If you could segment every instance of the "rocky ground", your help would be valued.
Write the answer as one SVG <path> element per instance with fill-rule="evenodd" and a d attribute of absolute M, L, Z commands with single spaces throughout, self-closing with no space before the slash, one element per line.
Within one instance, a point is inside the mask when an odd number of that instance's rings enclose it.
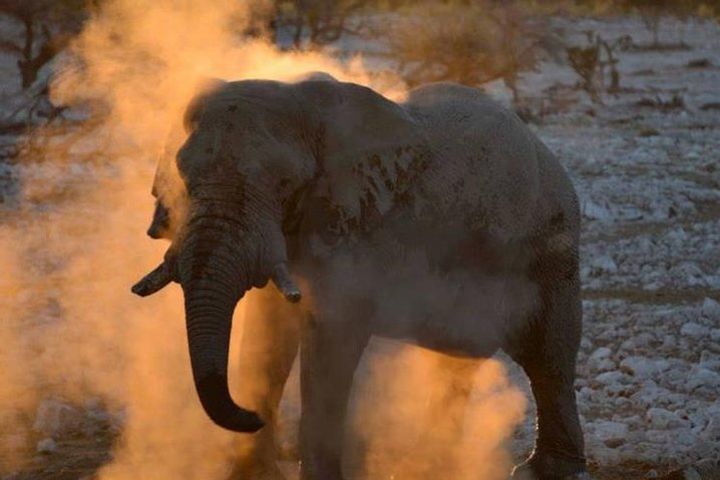
<path fill-rule="evenodd" d="M 581 198 L 584 220 L 581 251 L 585 326 L 579 358 L 576 389 L 592 471 L 599 478 L 654 478 L 705 460 L 705 472 L 712 471 L 707 462 L 720 461 L 720 222 L 720 30 L 713 24 L 692 23 L 685 37 L 688 47 L 648 50 L 640 47 L 620 52 L 621 91 L 604 95 L 598 104 L 573 87 L 577 79 L 568 67 L 548 64 L 541 71 L 525 77 L 522 87 L 531 117 L 532 127 L 569 170 Z M 37 455 L 27 469 L 2 479 L 88 479 L 95 469 L 110 458 L 110 447 L 123 425 L 122 415 L 110 415 L 94 400 L 83 406 L 72 406 L 51 398 L 41 404 L 33 424 L 38 436 Z M 577 33 L 592 28 L 608 39 L 629 33 L 640 46 L 650 41 L 638 19 L 617 19 L 610 21 L 587 20 L 566 25 Z M 532 406 L 526 421 L 516 432 L 512 451 L 519 457 L 528 452 L 533 441 Z M 527 391 L 524 376 L 511 365 L 512 378 Z M 0 176 L 12 174 L 0 162 Z M 501 97 L 507 93 L 493 88 L 492 92 Z"/>
<path fill-rule="evenodd" d="M 535 129 L 548 146 L 559 155 L 570 172 L 581 198 L 584 220 L 581 252 L 583 289 L 584 331 L 578 363 L 577 393 L 590 461 L 598 468 L 620 473 L 623 467 L 651 478 L 676 466 L 691 464 L 702 459 L 720 459 L 720 227 L 720 111 L 716 106 L 720 98 L 719 33 L 715 26 L 696 24 L 689 31 L 687 42 L 693 48 L 652 51 L 637 49 L 624 52 L 620 55 L 621 92 L 603 96 L 603 104 L 594 104 L 583 98 L 562 113 L 543 117 Z M 629 19 L 609 23 L 585 21 L 577 29 L 594 29 L 607 38 L 630 33 L 638 44 L 646 41 L 638 24 Z M 534 85 L 569 83 L 567 71 L 545 69 L 527 82 Z M 533 436 L 529 422 L 518 433 L 517 451 Z M 680 99 L 670 106 L 673 95 Z"/>

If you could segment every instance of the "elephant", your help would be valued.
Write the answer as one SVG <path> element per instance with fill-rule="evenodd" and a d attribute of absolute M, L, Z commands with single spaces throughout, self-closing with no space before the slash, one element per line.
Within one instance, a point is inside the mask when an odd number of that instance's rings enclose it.
<path fill-rule="evenodd" d="M 293 83 L 267 80 L 214 81 L 194 97 L 184 113 L 187 138 L 173 159 L 160 165 L 156 179 L 158 203 L 149 235 L 172 240 L 162 263 L 132 288 L 137 295 L 148 296 L 174 281 L 182 287 L 193 378 L 202 407 L 213 422 L 226 429 L 247 433 L 259 431 L 259 442 L 271 449 L 274 414 L 299 344 L 302 410 L 300 425 L 301 478 L 306 479 L 344 479 L 341 465 L 343 429 L 354 372 L 371 336 L 398 339 L 457 358 L 485 359 L 502 349 L 527 373 L 537 408 L 537 444 L 527 460 L 514 468 L 514 478 L 587 478 L 583 439 L 574 392 L 575 364 L 582 328 L 578 253 L 580 218 L 577 195 L 561 163 L 516 115 L 477 89 L 450 83 L 429 84 L 410 90 L 403 102 L 393 102 L 367 87 L 318 74 Z M 242 408 L 229 394 L 227 375 L 229 337 L 234 307 L 246 293 L 258 301 L 257 317 L 249 323 L 257 338 L 245 329 L 241 350 L 254 351 L 264 378 Z M 272 455 L 256 454 L 262 473 L 281 479 Z M 287 301 L 277 302 L 278 294 L 266 284 L 271 281 Z M 180 179 L 171 189 L 173 174 Z"/>

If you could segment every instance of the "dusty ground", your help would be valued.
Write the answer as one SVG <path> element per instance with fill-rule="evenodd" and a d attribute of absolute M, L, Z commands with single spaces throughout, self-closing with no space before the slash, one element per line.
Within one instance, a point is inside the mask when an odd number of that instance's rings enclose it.
<path fill-rule="evenodd" d="M 582 263 L 585 327 L 578 365 L 577 395 L 584 426 L 590 467 L 598 479 L 655 477 L 702 459 L 720 459 L 720 270 L 720 57 L 720 32 L 715 25 L 693 22 L 684 37 L 690 48 L 655 50 L 634 49 L 620 53 L 621 91 L 602 95 L 602 103 L 592 103 L 585 94 L 570 87 L 578 80 L 567 67 L 547 64 L 542 71 L 525 77 L 522 87 L 531 110 L 537 115 L 531 126 L 559 157 L 571 174 L 582 201 L 584 216 Z M 38 454 L 26 469 L 2 480 L 75 479 L 91 476 L 97 467 L 110 459 L 110 448 L 118 432 L 105 418 L 95 422 L 101 427 L 57 437 L 57 447 L 49 454 Z M 591 27 L 608 39 L 629 33 L 639 45 L 649 41 L 639 20 L 569 22 L 566 26 L 577 33 Z M 532 445 L 532 414 L 516 433 L 512 451 L 521 457 Z M 522 374 L 513 368 L 513 378 L 526 389 Z M 550 101 L 546 88 L 554 86 L 556 100 Z M 677 41 L 675 33 L 666 31 L 667 41 Z M 493 87 L 492 92 L 502 98 L 506 93 Z M 697 68 L 689 66 L 690 61 L 702 59 Z M 541 115 L 541 106 L 552 113 Z"/>

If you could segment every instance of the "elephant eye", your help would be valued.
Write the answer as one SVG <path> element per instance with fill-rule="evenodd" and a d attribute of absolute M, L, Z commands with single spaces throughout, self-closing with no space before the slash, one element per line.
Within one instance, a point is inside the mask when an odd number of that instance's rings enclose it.
<path fill-rule="evenodd" d="M 196 129 L 198 125 L 201 115 L 201 109 L 199 105 L 191 105 L 186 109 L 183 119 L 183 125 L 186 133 L 190 133 Z"/>
<path fill-rule="evenodd" d="M 188 147 L 194 134 L 192 132 L 186 141 L 176 154 L 176 164 L 179 171 L 182 177 L 186 177 L 189 172 L 190 162 L 190 156 L 188 151 Z"/>
<path fill-rule="evenodd" d="M 184 125 L 185 133 L 189 134 L 196 130 L 199 122 L 199 118 L 196 118 L 199 116 L 194 116 L 196 117 L 188 118 L 184 121 Z"/>

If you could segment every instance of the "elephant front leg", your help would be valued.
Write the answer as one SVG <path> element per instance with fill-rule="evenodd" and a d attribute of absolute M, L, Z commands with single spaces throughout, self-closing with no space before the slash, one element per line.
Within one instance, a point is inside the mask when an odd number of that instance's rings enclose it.
<path fill-rule="evenodd" d="M 370 336 L 358 325 L 353 325 L 346 322 L 334 322 L 323 323 L 311 318 L 303 329 L 301 343 L 301 381 L 302 413 L 300 425 L 301 476 L 302 480 L 339 480 L 343 478 L 341 465 L 344 428 L 348 400 L 353 381 L 353 375 Z"/>
<path fill-rule="evenodd" d="M 278 408 L 285 385 L 298 351 L 301 316 L 299 308 L 286 302 L 274 288 L 269 287 L 259 290 L 253 290 L 246 298 L 247 303 L 240 348 L 239 375 L 243 380 L 238 398 L 242 404 L 247 405 L 259 413 L 266 423 L 265 427 L 253 435 L 239 435 L 236 444 L 237 458 L 230 479 L 247 480 L 284 480 L 277 465 L 278 455 L 275 435 Z"/>

